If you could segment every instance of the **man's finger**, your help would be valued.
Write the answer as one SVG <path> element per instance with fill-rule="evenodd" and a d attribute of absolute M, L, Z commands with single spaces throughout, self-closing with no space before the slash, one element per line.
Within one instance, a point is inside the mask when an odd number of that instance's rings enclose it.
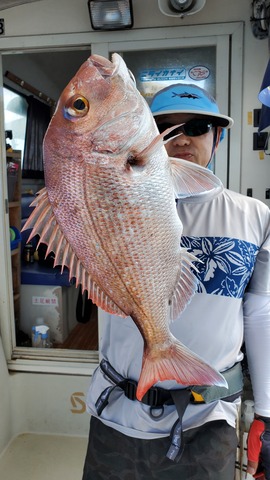
<path fill-rule="evenodd" d="M 255 474 L 258 467 L 258 462 L 250 461 L 248 461 L 247 468 L 247 473 L 252 474 L 250 475 L 254 475 Z"/>

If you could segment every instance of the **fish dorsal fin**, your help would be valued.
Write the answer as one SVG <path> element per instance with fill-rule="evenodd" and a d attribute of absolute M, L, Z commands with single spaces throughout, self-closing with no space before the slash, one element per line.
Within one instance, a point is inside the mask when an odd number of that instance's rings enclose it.
<path fill-rule="evenodd" d="M 190 301 L 197 289 L 198 280 L 192 270 L 197 270 L 193 263 L 193 262 L 198 260 L 195 256 L 183 248 L 181 251 L 181 270 L 179 280 L 177 284 L 173 293 L 170 310 L 170 319 L 175 320 L 183 311 L 187 305 Z"/>
<path fill-rule="evenodd" d="M 66 239 L 57 222 L 50 204 L 46 188 L 42 188 L 31 205 L 35 208 L 26 222 L 22 230 L 33 229 L 28 239 L 29 242 L 36 234 L 40 236 L 39 244 L 43 243 L 47 245 L 46 257 L 52 251 L 55 253 L 54 266 L 61 265 L 63 270 L 65 265 L 69 270 L 69 279 L 76 278 L 76 286 L 82 284 L 82 291 L 88 291 L 88 296 L 97 306 L 110 313 L 120 316 L 127 316 L 103 291 L 86 270 L 80 260 L 76 255 Z"/>
<path fill-rule="evenodd" d="M 211 191 L 221 189 L 223 183 L 208 169 L 182 159 L 174 158 L 170 158 L 170 162 L 175 193 L 176 198 L 186 197 Z"/>

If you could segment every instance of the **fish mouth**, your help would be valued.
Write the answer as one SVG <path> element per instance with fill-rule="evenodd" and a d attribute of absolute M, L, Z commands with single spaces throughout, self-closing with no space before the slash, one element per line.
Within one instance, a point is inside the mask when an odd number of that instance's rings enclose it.
<path fill-rule="evenodd" d="M 93 54 L 89 59 L 94 67 L 98 70 L 101 76 L 106 80 L 106 78 L 114 76 L 119 74 L 121 76 L 134 83 L 134 86 L 136 86 L 136 80 L 133 74 L 127 67 L 122 57 L 116 53 L 112 53 L 112 61 L 109 60 L 99 55 Z"/>
<path fill-rule="evenodd" d="M 124 72 L 125 75 L 132 79 L 135 84 L 135 79 L 133 75 L 127 68 L 122 58 L 119 54 L 113 53 L 112 56 L 112 61 L 101 56 L 96 54 L 92 55 L 89 60 L 92 64 L 99 72 L 101 76 L 105 79 L 108 77 L 111 77 L 119 73 L 123 76 Z"/>
<path fill-rule="evenodd" d="M 101 76 L 105 79 L 114 75 L 118 69 L 118 65 L 120 62 L 118 58 L 113 59 L 114 61 L 112 62 L 109 60 L 99 55 L 95 54 L 89 58 L 89 62 L 98 70 Z"/>
<path fill-rule="evenodd" d="M 89 142 L 97 155 L 122 155 L 129 150 L 128 156 L 134 163 L 136 156 L 136 152 L 132 153 L 132 150 L 136 150 L 136 144 L 138 137 L 143 134 L 147 136 L 147 132 L 145 132 L 145 107 L 138 94 L 132 92 L 136 90 L 136 83 L 133 74 L 128 69 L 122 57 L 116 53 L 112 53 L 112 61 L 96 54 L 91 55 L 85 65 L 85 68 L 93 67 L 101 78 L 109 83 L 113 81 L 113 77 L 120 77 L 130 93 L 131 99 L 131 104 L 127 99 L 126 103 L 119 104 L 119 108 L 111 118 L 103 118 L 103 122 L 93 127 L 90 133 Z M 127 125 L 131 125 L 127 136 L 120 134 Z M 109 138 L 110 135 L 116 142 L 104 142 L 102 138 Z M 124 107 L 122 112 L 121 107 Z"/>

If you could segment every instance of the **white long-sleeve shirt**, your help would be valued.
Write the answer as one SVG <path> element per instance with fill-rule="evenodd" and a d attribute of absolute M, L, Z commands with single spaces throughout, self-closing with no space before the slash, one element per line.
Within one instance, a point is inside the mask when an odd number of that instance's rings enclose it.
<path fill-rule="evenodd" d="M 244 333 L 255 402 L 255 412 L 265 416 L 270 416 L 270 211 L 261 201 L 221 188 L 216 191 L 178 201 L 177 208 L 183 227 L 182 245 L 190 249 L 202 263 L 198 263 L 198 290 L 181 316 L 170 325 L 171 331 L 183 343 L 222 373 L 244 357 L 241 350 Z M 172 427 L 177 419 L 177 413 L 174 405 L 165 407 L 163 415 L 155 420 L 150 414 L 150 407 L 137 401 L 129 400 L 120 388 L 115 388 L 110 397 L 109 402 L 100 417 L 103 422 L 127 435 L 140 438 L 155 438 L 169 435 Z M 124 319 L 107 314 L 104 322 L 101 345 L 101 356 L 109 360 L 114 369 L 126 378 L 138 380 L 140 372 L 143 349 L 143 341 L 140 333 L 131 318 Z M 208 404 L 188 405 L 183 420 L 183 430 L 201 425 L 208 421 L 222 419 L 235 426 L 238 401 L 231 403 L 220 400 Z M 98 366 L 92 378 L 87 399 L 87 407 L 90 414 L 97 416 L 95 403 L 101 392 L 111 384 Z M 175 382 L 162 382 L 157 385 L 166 388 L 175 387 Z"/>

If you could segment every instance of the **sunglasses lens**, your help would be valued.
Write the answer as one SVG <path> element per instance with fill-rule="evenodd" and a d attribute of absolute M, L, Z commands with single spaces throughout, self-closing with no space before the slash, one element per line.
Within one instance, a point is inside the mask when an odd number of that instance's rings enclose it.
<path fill-rule="evenodd" d="M 164 136 L 164 139 L 165 141 L 180 134 L 183 130 L 183 126 L 179 126 L 181 127 L 174 128 L 171 132 Z M 173 127 L 173 124 L 165 123 L 161 123 L 163 124 L 157 124 L 158 129 L 160 133 L 162 133 L 167 129 Z"/>
<path fill-rule="evenodd" d="M 192 137 L 200 136 L 207 133 L 212 129 L 213 125 L 206 120 L 202 119 L 192 119 L 179 127 L 174 129 L 168 134 L 164 138 L 164 140 L 167 140 L 178 135 L 182 132 L 184 135 Z M 168 128 L 172 127 L 174 125 L 167 123 L 157 124 L 160 133 L 162 133 Z"/>
<path fill-rule="evenodd" d="M 158 129 L 160 133 L 162 133 L 167 129 L 172 127 L 173 125 L 174 124 L 164 123 L 159 123 L 161 124 L 157 124 Z M 171 133 L 166 136 L 169 136 L 170 138 L 172 132 Z"/>
<path fill-rule="evenodd" d="M 203 119 L 193 119 L 183 125 L 182 130 L 185 135 L 193 137 L 200 136 L 207 133 L 211 130 L 212 126 L 213 125 L 209 122 Z"/>

